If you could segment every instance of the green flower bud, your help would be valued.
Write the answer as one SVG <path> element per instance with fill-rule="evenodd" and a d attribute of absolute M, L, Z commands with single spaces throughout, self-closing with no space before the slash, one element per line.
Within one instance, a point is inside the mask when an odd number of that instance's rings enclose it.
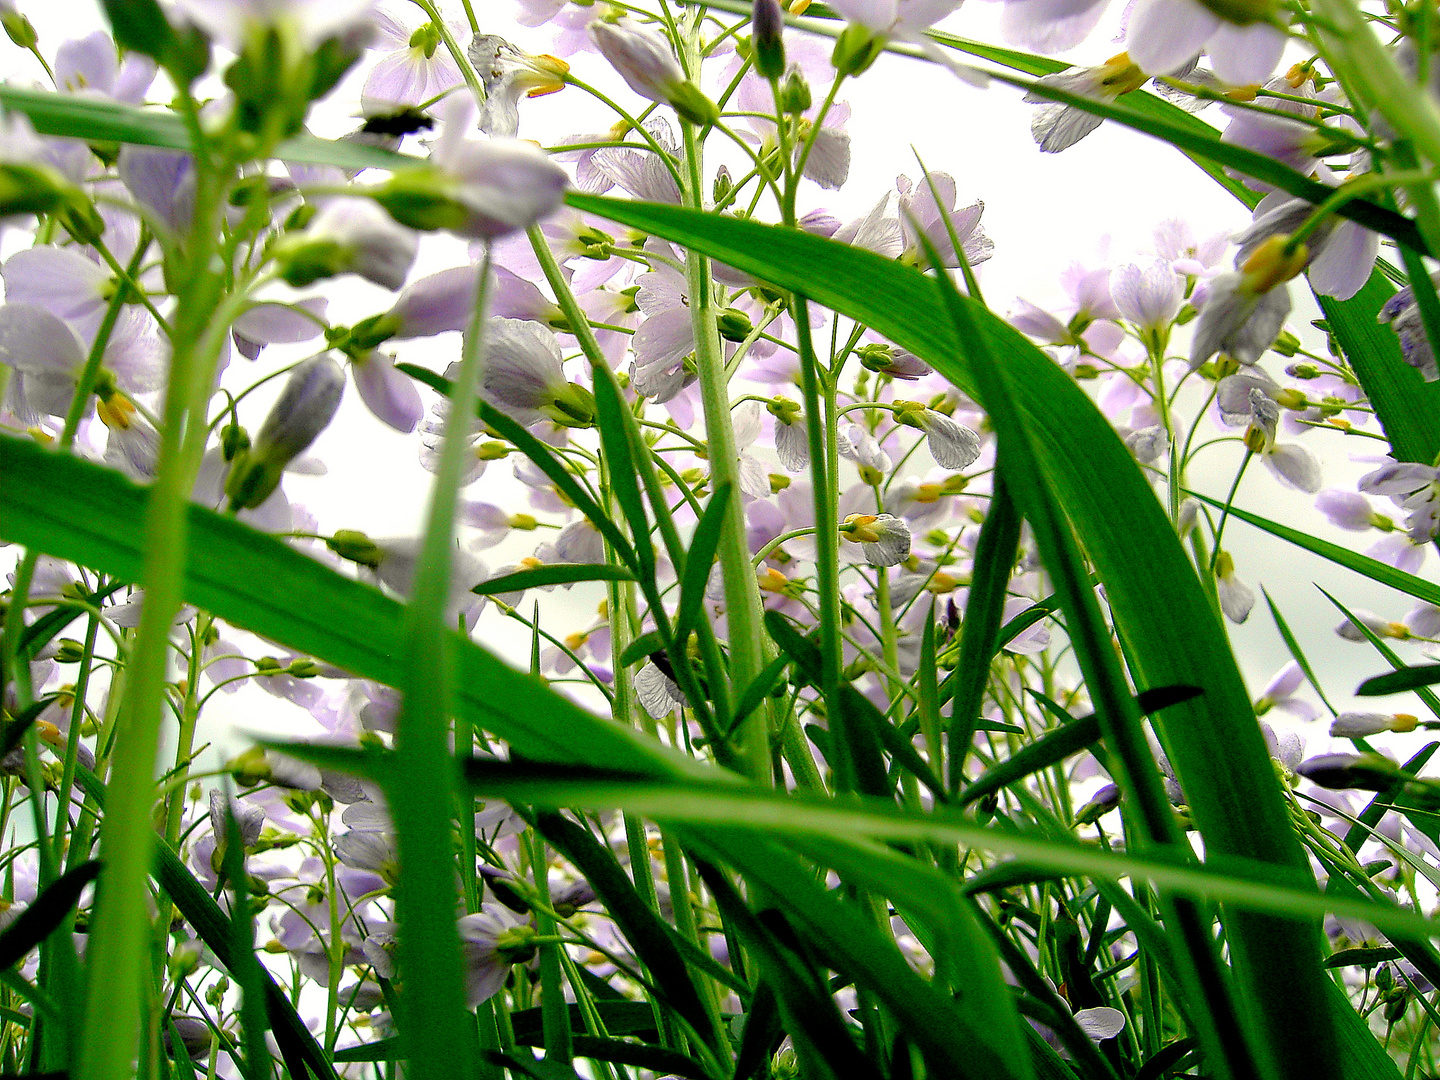
<path fill-rule="evenodd" d="M 264 422 L 249 452 L 234 461 L 225 488 L 232 510 L 257 507 L 273 493 L 284 469 L 292 460 L 308 448 L 334 417 L 344 390 L 345 373 L 332 358 L 321 354 L 293 368 L 284 390 Z"/>
<path fill-rule="evenodd" d="M 811 107 L 813 99 L 809 84 L 798 66 L 792 66 L 780 86 L 780 107 L 786 114 L 801 115 Z"/>
<path fill-rule="evenodd" d="M 33 25 L 28 18 L 16 9 L 7 5 L 0 13 L 0 22 L 11 41 L 22 49 L 31 50 L 35 48 L 38 42 L 38 35 Z"/>
<path fill-rule="evenodd" d="M 354 530 L 340 530 L 325 541 L 327 547 L 342 558 L 370 568 L 377 568 L 384 559 L 384 553 L 365 533 Z"/>
<path fill-rule="evenodd" d="M 593 395 L 589 390 L 575 383 L 566 383 L 565 389 L 556 393 L 548 405 L 541 410 L 556 423 L 566 427 L 581 428 L 594 427 L 596 419 L 596 407 Z"/>
<path fill-rule="evenodd" d="M 857 23 L 849 23 L 837 39 L 832 55 L 832 64 L 841 75 L 858 76 L 871 66 L 883 50 L 885 39 L 872 33 L 869 29 Z"/>
<path fill-rule="evenodd" d="M 720 336 L 725 339 L 737 343 L 745 341 L 754 328 L 749 316 L 741 310 L 728 306 L 717 314 L 717 326 Z"/>
<path fill-rule="evenodd" d="M 752 52 L 755 71 L 764 79 L 777 79 L 785 72 L 785 53 L 783 41 L 783 15 L 778 0 L 754 0 L 752 11 L 751 27 L 753 35 Z"/>

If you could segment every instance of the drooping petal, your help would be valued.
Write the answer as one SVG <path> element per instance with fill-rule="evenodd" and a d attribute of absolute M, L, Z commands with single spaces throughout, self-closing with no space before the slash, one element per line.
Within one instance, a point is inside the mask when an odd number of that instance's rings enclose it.
<path fill-rule="evenodd" d="M 423 402 L 412 380 L 395 369 L 390 358 L 375 351 L 362 360 L 352 362 L 351 369 L 356 388 L 367 408 L 384 423 L 402 433 L 412 432 L 424 414 Z"/>
<path fill-rule="evenodd" d="M 1152 75 L 1170 74 L 1183 68 L 1200 50 L 1220 26 L 1220 18 L 1195 0 L 1139 0 L 1131 10 L 1126 35 L 1126 50 L 1134 62 L 1146 73 Z"/>

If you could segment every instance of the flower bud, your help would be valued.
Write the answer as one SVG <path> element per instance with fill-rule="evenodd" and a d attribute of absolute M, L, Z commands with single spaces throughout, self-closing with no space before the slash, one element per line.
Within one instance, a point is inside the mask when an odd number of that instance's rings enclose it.
<path fill-rule="evenodd" d="M 342 558 L 370 568 L 377 568 L 384 559 L 384 553 L 365 533 L 354 530 L 340 530 L 325 541 L 327 547 Z"/>
<path fill-rule="evenodd" d="M 687 79 L 664 35 L 627 18 L 614 22 L 596 20 L 590 24 L 589 35 L 596 48 L 617 71 L 634 92 L 652 101 L 670 105 L 681 117 L 702 126 L 714 123 L 719 117 L 718 107 L 692 82 Z"/>
<path fill-rule="evenodd" d="M 260 505 L 275 491 L 284 467 L 310 446 L 334 417 L 344 390 L 345 374 L 339 364 L 323 354 L 303 362 L 293 369 L 285 389 L 267 417 L 250 450 L 235 459 L 226 486 L 231 509 L 252 508 Z"/>
<path fill-rule="evenodd" d="M 38 42 L 38 35 L 33 25 L 27 17 L 10 4 L 5 4 L 0 12 L 0 22 L 11 41 L 21 49 L 33 50 Z"/>
<path fill-rule="evenodd" d="M 841 75 L 858 76 L 871 66 L 883 50 L 885 40 L 859 23 L 849 23 L 837 39 L 832 55 L 832 64 Z"/>
<path fill-rule="evenodd" d="M 755 71 L 764 79 L 777 79 L 785 72 L 785 54 L 783 42 L 783 16 L 778 0 L 754 0 L 751 24 L 753 36 L 753 58 Z"/>
<path fill-rule="evenodd" d="M 1296 276 L 1304 269 L 1310 258 L 1309 249 L 1304 243 L 1292 244 L 1288 235 L 1278 234 L 1270 237 L 1260 244 L 1241 266 L 1245 286 L 1253 293 L 1265 293 L 1277 285 Z"/>
<path fill-rule="evenodd" d="M 1120 789 L 1112 783 L 1101 787 L 1090 800 L 1077 811 L 1075 818 L 1076 824 L 1092 824 L 1105 814 L 1116 808 L 1120 801 Z"/>
<path fill-rule="evenodd" d="M 1332 753 L 1302 761 L 1295 771 L 1318 785 L 1331 789 L 1357 789 L 1384 792 L 1405 775 L 1394 762 L 1377 754 L 1369 753 L 1361 754 Z"/>
<path fill-rule="evenodd" d="M 738 343 L 744 342 L 754 328 L 749 317 L 745 312 L 731 306 L 719 311 L 717 318 L 717 326 L 720 336 L 726 340 Z"/>
<path fill-rule="evenodd" d="M 274 254 L 278 272 L 286 283 L 298 288 L 324 278 L 352 272 L 387 289 L 401 289 L 418 250 L 418 237 L 410 230 L 402 226 L 369 199 L 346 198 L 333 200 L 317 214 L 303 233 L 286 236 L 275 247 Z"/>
<path fill-rule="evenodd" d="M 1389 731 L 1408 732 L 1416 729 L 1419 722 L 1417 717 L 1409 714 L 1388 714 L 1357 712 L 1344 712 L 1335 717 L 1330 728 L 1330 736 L 1336 737 L 1361 738 Z"/>

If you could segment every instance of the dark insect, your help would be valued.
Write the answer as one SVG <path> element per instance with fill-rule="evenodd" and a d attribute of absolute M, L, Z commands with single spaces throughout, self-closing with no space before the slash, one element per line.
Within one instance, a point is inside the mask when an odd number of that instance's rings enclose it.
<path fill-rule="evenodd" d="M 411 134 L 423 130 L 431 130 L 434 126 L 434 120 L 418 109 L 411 107 L 405 107 L 395 112 L 379 114 L 367 118 L 359 130 L 364 133 L 397 137 Z"/>

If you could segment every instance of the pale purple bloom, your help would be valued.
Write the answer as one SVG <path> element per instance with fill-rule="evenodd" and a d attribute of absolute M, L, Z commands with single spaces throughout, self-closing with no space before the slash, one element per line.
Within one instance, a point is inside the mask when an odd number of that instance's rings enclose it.
<path fill-rule="evenodd" d="M 921 32 L 951 13 L 960 5 L 960 0 L 836 0 L 831 6 L 849 21 L 861 25 L 876 35 L 906 37 Z"/>
<path fill-rule="evenodd" d="M 1116 306 L 1122 315 L 1143 332 L 1157 332 L 1168 328 L 1178 312 L 1183 299 L 1182 283 L 1168 263 L 1156 261 L 1143 268 L 1130 263 L 1117 269 L 1111 275 L 1110 290 Z"/>
<path fill-rule="evenodd" d="M 1417 574 L 1424 563 L 1427 548 L 1427 544 L 1414 542 L 1403 532 L 1392 532 L 1383 536 L 1371 545 L 1365 552 L 1368 556 L 1410 574 Z"/>
<path fill-rule="evenodd" d="M 1403 358 L 1407 364 L 1419 370 L 1426 381 L 1435 381 L 1440 375 L 1433 349 L 1428 337 L 1418 305 L 1415 301 L 1412 286 L 1406 285 L 1387 300 L 1377 315 L 1377 321 L 1389 324 L 1399 339 Z M 1440 275 L 1432 274 L 1432 280 Z"/>
<path fill-rule="evenodd" d="M 967 264 L 973 266 L 988 260 L 993 253 L 994 245 L 979 227 L 984 203 L 977 201 L 963 208 L 956 208 L 956 183 L 948 173 L 933 172 L 913 183 L 903 174 L 897 181 L 900 198 L 901 260 L 913 265 L 928 266 L 920 238 L 922 233 L 936 249 L 946 267 L 960 267 L 960 261 L 950 237 L 951 230 L 960 243 Z"/>
<path fill-rule="evenodd" d="M 1228 552 L 1220 551 L 1216 558 L 1214 570 L 1218 600 L 1223 613 L 1231 621 L 1238 624 L 1245 622 L 1253 608 L 1256 599 L 1254 591 L 1235 575 L 1233 560 Z"/>
<path fill-rule="evenodd" d="M 493 318 L 488 321 L 485 334 L 485 355 L 481 385 L 481 398 L 528 426 L 550 415 L 556 400 L 565 394 L 569 386 L 562 370 L 560 349 L 554 333 L 537 323 L 514 319 Z"/>
<path fill-rule="evenodd" d="M 517 230 L 524 229 L 558 209 L 569 181 L 563 169 L 531 143 L 509 139 L 469 140 L 464 136 L 474 119 L 473 103 L 465 95 L 447 99 L 442 132 L 433 149 L 431 161 L 456 183 L 450 194 L 468 211 L 466 220 L 449 228 L 456 235 L 490 241 Z"/>
<path fill-rule="evenodd" d="M 483 563 L 458 547 L 452 550 L 449 597 L 447 602 L 445 618 L 447 625 L 456 626 L 461 619 L 468 630 L 473 628 L 486 601 L 469 590 L 488 576 Z M 374 544 L 383 552 L 383 558 L 374 573 L 377 579 L 402 597 L 409 596 L 420 551 L 420 541 L 416 538 L 375 539 Z"/>
<path fill-rule="evenodd" d="M 1001 19 L 1001 29 L 1007 41 L 1025 49 L 1047 53 L 1064 52 L 1081 43 L 1095 27 L 1105 10 L 1109 0 L 1007 0 Z"/>
<path fill-rule="evenodd" d="M 1263 454 L 1264 464 L 1285 485 L 1313 495 L 1319 491 L 1322 480 L 1319 460 L 1306 448 L 1298 444 L 1272 444 Z"/>
<path fill-rule="evenodd" d="M 1262 691 L 1255 704 L 1256 715 L 1262 715 L 1273 708 L 1286 712 L 1303 721 L 1315 720 L 1319 715 L 1319 710 L 1310 702 L 1296 696 L 1305 682 L 1305 676 L 1299 664 L 1292 659 L 1280 669 Z"/>
<path fill-rule="evenodd" d="M 1362 492 L 1390 497 L 1407 512 L 1406 526 L 1410 538 L 1417 543 L 1424 543 L 1435 537 L 1440 524 L 1440 469 L 1416 463 L 1395 462 L 1367 474 L 1360 479 L 1358 486 Z"/>
<path fill-rule="evenodd" d="M 942 413 L 926 408 L 920 415 L 920 424 L 927 437 L 928 445 L 937 464 L 944 468 L 957 471 L 967 468 L 979 458 L 981 451 L 981 442 L 977 433 Z"/>
<path fill-rule="evenodd" d="M 90 94 L 111 98 L 131 104 L 140 104 L 156 73 L 156 65 L 150 58 L 128 51 L 122 65 L 114 41 L 102 31 L 96 31 L 85 37 L 64 42 L 56 49 L 54 67 L 57 84 L 73 93 Z"/>
<path fill-rule="evenodd" d="M 860 545 L 866 562 L 873 566 L 893 566 L 903 561 L 910 554 L 911 536 L 909 528 L 905 521 L 890 514 L 870 515 L 851 514 L 842 524 L 842 537 Z"/>
<path fill-rule="evenodd" d="M 593 168 L 637 199 L 678 205 L 682 200 L 679 188 L 674 177 L 663 161 L 654 151 L 625 148 L 604 148 L 595 152 L 591 160 Z M 652 116 L 643 126 L 660 148 L 672 159 L 678 152 L 678 147 L 671 132 L 670 125 L 663 116 Z"/>
<path fill-rule="evenodd" d="M 654 661 L 648 661 L 636 673 L 633 679 L 634 691 L 646 711 L 653 719 L 661 719 L 673 711 L 684 707 L 688 704 L 678 685 Z"/>
<path fill-rule="evenodd" d="M 248 359 L 255 360 L 267 344 L 296 343 L 310 340 L 321 335 L 326 327 L 327 299 L 313 296 L 290 304 L 272 301 L 260 302 L 237 317 L 231 327 L 231 334 L 236 350 Z"/>
<path fill-rule="evenodd" d="M 313 49 L 329 38 L 343 37 L 368 28 L 374 19 L 375 0 L 177 0 L 178 13 L 205 31 L 211 38 L 237 52 L 242 51 L 250 34 L 259 28 L 283 25 L 292 29 L 301 48 Z"/>
<path fill-rule="evenodd" d="M 1343 738 L 1362 738 L 1391 731 L 1406 731 L 1413 730 L 1415 726 L 1415 717 L 1404 714 L 1386 714 L 1371 712 L 1342 712 L 1332 720 L 1329 733 L 1332 737 Z"/>
<path fill-rule="evenodd" d="M 1096 100 L 1108 102 L 1138 88 L 1148 78 L 1124 53 L 1100 66 L 1073 68 L 1038 78 L 1037 84 Z M 1038 106 L 1031 120 L 1031 135 L 1043 153 L 1056 153 L 1070 147 L 1100 126 L 1104 117 L 1046 97 L 1043 93 L 1031 90 L 1024 97 L 1024 101 Z M 1006 17 L 1023 6 L 1019 1 L 1014 0 L 1006 6 Z"/>
<path fill-rule="evenodd" d="M 1269 76 L 1279 62 L 1285 43 L 1285 33 L 1263 22 L 1242 28 L 1226 22 L 1196 0 L 1138 0 L 1130 12 L 1126 34 L 1126 48 L 1132 59 L 1146 72 L 1153 75 L 1173 73 L 1183 68 L 1202 50 L 1209 54 L 1217 75 L 1231 85 L 1246 85 L 1260 82 Z"/>
<path fill-rule="evenodd" d="M 517 134 L 519 122 L 518 100 L 521 96 L 534 97 L 563 89 L 568 63 L 553 57 L 532 55 L 496 35 L 476 34 L 468 47 L 467 54 L 483 83 L 485 98 L 479 121 L 480 130 L 495 136 L 512 137 Z"/>
<path fill-rule="evenodd" d="M 452 56 L 440 41 L 438 33 L 424 34 L 412 44 L 415 35 L 381 8 L 373 13 L 372 20 L 377 38 L 376 47 L 388 50 L 370 71 L 361 91 L 362 110 L 367 115 L 389 112 L 403 106 L 419 106 L 462 84 L 463 78 Z"/>
<path fill-rule="evenodd" d="M 405 433 L 413 431 L 424 415 L 424 407 L 419 393 L 411 379 L 395 369 L 392 358 L 376 351 L 371 351 L 363 356 L 351 359 L 349 369 L 360 397 L 371 413 L 384 423 L 398 431 Z"/>
<path fill-rule="evenodd" d="M 1374 526 L 1375 513 L 1369 501 L 1358 493 L 1335 489 L 1325 489 L 1318 494 L 1315 503 L 1317 509 L 1329 519 L 1332 524 L 1339 528 L 1359 532 L 1367 531 Z"/>
<path fill-rule="evenodd" d="M 1192 342 L 1190 357 L 1192 366 L 1199 366 L 1217 352 L 1224 352 L 1242 364 L 1254 364 L 1275 341 L 1292 306 L 1288 289 L 1282 282 L 1259 294 L 1247 285 L 1246 274 L 1236 271 L 1219 275 L 1211 281 Z"/>

